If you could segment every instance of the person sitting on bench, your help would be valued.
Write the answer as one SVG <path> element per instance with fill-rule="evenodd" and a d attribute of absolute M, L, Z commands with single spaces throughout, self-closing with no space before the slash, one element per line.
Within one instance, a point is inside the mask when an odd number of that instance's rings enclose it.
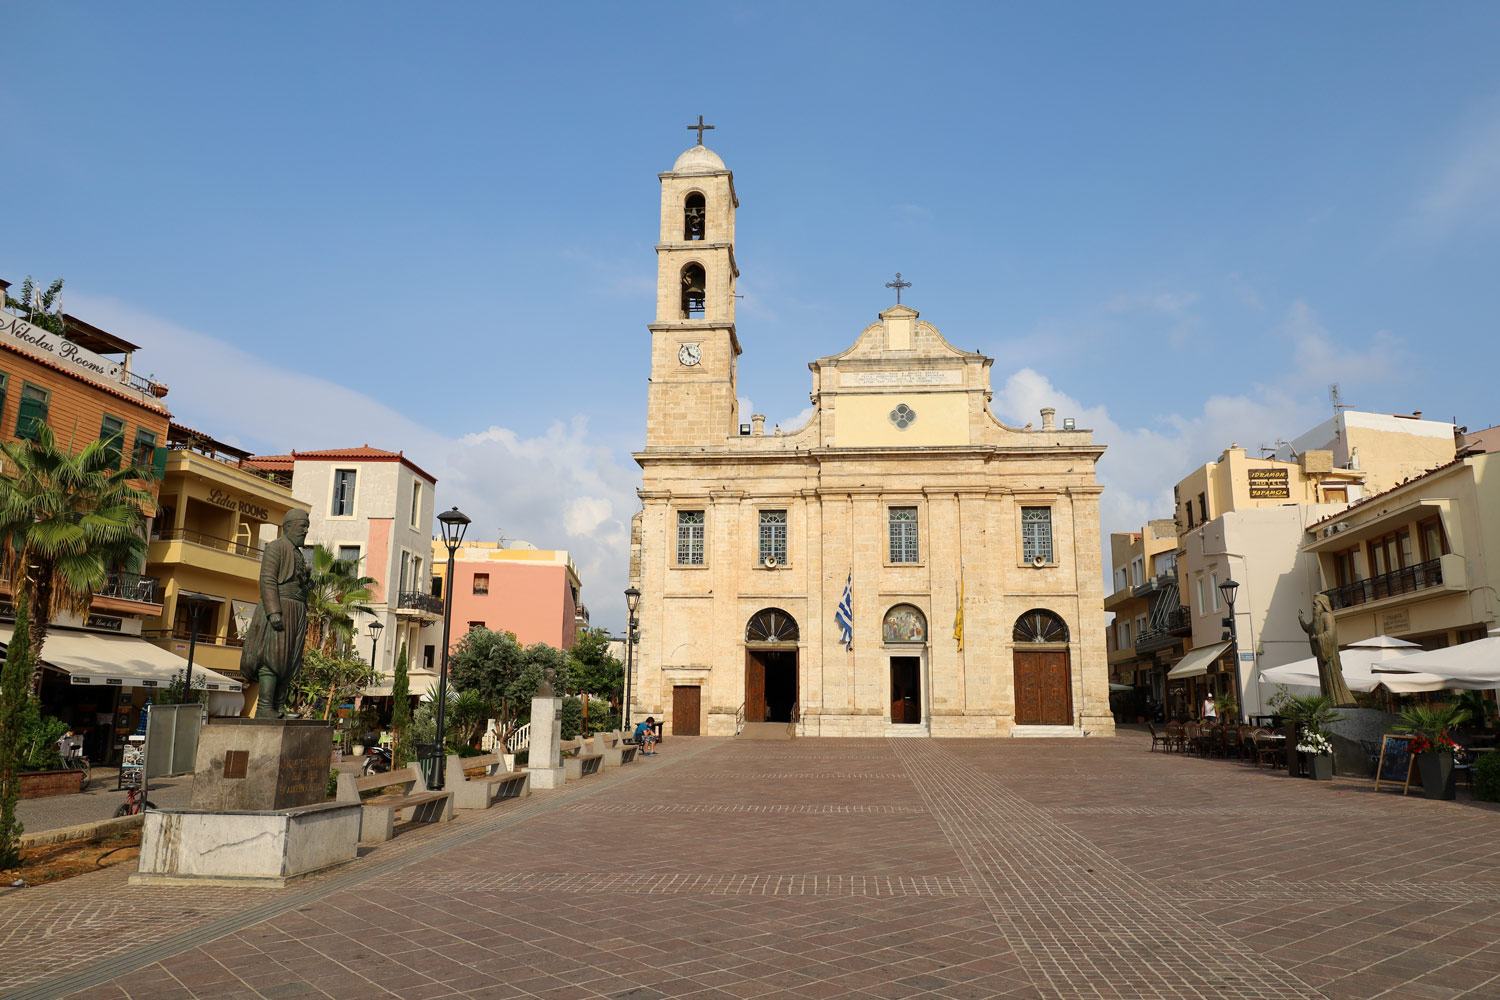
<path fill-rule="evenodd" d="M 655 755 L 653 748 L 656 742 L 656 732 L 654 718 L 649 717 L 636 727 L 633 734 L 634 741 L 642 747 L 641 752 L 643 756 Z"/>

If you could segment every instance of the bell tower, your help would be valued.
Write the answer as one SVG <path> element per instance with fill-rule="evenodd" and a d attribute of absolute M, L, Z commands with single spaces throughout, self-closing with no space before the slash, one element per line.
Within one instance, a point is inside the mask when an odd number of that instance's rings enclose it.
<path fill-rule="evenodd" d="M 656 317 L 650 328 L 652 335 L 651 383 L 648 394 L 647 448 L 714 445 L 737 433 L 738 417 L 736 380 L 737 358 L 741 351 L 735 332 L 735 291 L 738 274 L 734 252 L 735 212 L 738 206 L 731 172 L 716 153 L 702 145 L 702 131 L 714 128 L 702 124 L 701 115 L 698 125 L 688 127 L 698 132 L 698 144 L 679 155 L 671 170 L 660 174 L 661 204 Z"/>

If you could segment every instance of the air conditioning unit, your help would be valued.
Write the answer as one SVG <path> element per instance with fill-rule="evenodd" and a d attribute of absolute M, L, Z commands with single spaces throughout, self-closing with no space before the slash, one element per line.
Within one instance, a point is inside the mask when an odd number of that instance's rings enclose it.
<path fill-rule="evenodd" d="M 775 569 L 779 564 L 778 560 L 773 556 L 768 556 L 763 561 L 764 568 Z"/>
<path fill-rule="evenodd" d="M 1037 568 L 1041 568 L 1045 566 L 1047 562 L 1046 558 L 1039 554 L 1033 557 L 1032 562 L 1033 567 Z"/>

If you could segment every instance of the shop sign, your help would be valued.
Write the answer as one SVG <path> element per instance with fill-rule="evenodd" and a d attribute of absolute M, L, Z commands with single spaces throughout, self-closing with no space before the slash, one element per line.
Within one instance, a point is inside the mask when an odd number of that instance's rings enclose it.
<path fill-rule="evenodd" d="M 117 632 L 122 632 L 123 619 L 111 616 L 89 615 L 85 623 L 85 627 L 95 629 Z"/>
<path fill-rule="evenodd" d="M 1248 469 L 1249 494 L 1252 499 L 1289 499 L 1288 469 L 1284 468 L 1273 468 L 1269 469 Z"/>
<path fill-rule="evenodd" d="M 9 341 L 27 345 L 27 353 L 44 355 L 55 360 L 70 370 L 85 372 L 91 375 L 114 381 L 120 381 L 124 367 L 44 329 L 36 327 L 17 316 L 0 313 L 0 336 Z"/>
<path fill-rule="evenodd" d="M 209 490 L 208 501 L 224 508 L 237 511 L 250 517 L 263 522 L 270 520 L 268 509 L 239 499 L 216 488 Z"/>

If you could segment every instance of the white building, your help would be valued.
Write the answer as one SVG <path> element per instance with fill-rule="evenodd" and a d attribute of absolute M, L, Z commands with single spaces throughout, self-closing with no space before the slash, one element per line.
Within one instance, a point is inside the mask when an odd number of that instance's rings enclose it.
<path fill-rule="evenodd" d="M 263 468 L 291 472 L 293 497 L 310 507 L 311 523 L 307 544 L 324 544 L 339 558 L 358 562 L 363 574 L 374 579 L 372 606 L 376 617 L 357 616 L 356 651 L 368 660 L 372 641 L 371 621 L 381 623 L 375 665 L 389 688 L 398 650 L 406 643 L 413 695 L 425 691 L 435 673 L 423 662 L 419 637 L 421 625 L 442 619 L 442 602 L 430 594 L 430 556 L 436 480 L 401 453 L 364 447 L 254 457 L 252 463 Z"/>

